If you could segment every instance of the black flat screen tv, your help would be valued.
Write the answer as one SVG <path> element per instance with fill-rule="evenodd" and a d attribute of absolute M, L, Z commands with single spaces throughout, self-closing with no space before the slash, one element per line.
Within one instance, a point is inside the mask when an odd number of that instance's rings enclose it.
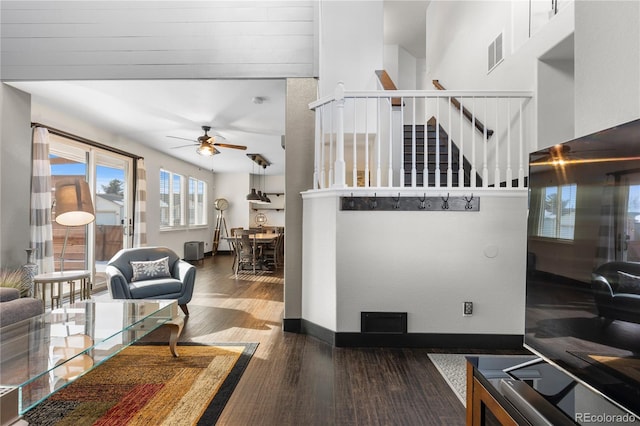
<path fill-rule="evenodd" d="M 568 373 L 583 384 L 600 393 L 625 410 L 640 418 L 640 119 L 529 154 L 529 200 L 525 326 L 524 346 Z"/>

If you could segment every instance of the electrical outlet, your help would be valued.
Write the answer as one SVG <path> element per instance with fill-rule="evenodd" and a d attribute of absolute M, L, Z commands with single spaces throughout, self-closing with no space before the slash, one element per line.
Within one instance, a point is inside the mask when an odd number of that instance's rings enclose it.
<path fill-rule="evenodd" d="M 473 313 L 473 302 L 463 302 L 463 316 L 471 316 Z"/>

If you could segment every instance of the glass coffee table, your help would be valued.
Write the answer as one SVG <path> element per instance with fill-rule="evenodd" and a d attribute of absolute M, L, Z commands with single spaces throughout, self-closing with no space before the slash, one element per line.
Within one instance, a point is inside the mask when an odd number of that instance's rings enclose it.
<path fill-rule="evenodd" d="M 0 328 L 0 392 L 3 418 L 12 408 L 20 415 L 59 389 L 163 325 L 171 328 L 168 350 L 177 357 L 176 344 L 183 327 L 183 319 L 178 313 L 176 300 L 87 300 L 81 302 L 65 305 L 39 316 Z M 8 407 L 12 404 L 17 398 L 17 407 Z"/>

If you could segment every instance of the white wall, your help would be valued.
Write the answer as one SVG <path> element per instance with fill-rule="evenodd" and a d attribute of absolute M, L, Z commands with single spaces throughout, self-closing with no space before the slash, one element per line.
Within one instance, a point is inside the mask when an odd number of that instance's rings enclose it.
<path fill-rule="evenodd" d="M 344 82 L 346 90 L 375 90 L 377 86 L 377 78 L 374 71 L 383 68 L 383 1 L 320 1 L 320 54 L 319 91 L 320 97 L 332 94 L 340 81 Z"/>
<path fill-rule="evenodd" d="M 575 82 L 576 136 L 581 136 L 636 119 L 640 117 L 640 25 L 640 3 L 636 1 L 576 1 L 575 61 Z"/>
<path fill-rule="evenodd" d="M 24 250 L 29 247 L 30 237 L 29 225 L 30 221 L 31 159 L 31 139 L 30 118 L 29 114 L 31 97 L 27 94 L 0 83 L 0 202 L 2 214 L 0 218 L 0 268 L 14 269 L 26 262 L 26 254 Z"/>
<path fill-rule="evenodd" d="M 218 198 L 225 198 L 229 203 L 229 208 L 223 212 L 229 233 L 231 228 L 240 227 L 245 229 L 249 227 L 249 217 L 247 211 L 249 203 L 245 198 L 249 191 L 250 183 L 249 174 L 243 173 L 216 173 L 214 176 L 214 186 L 213 188 L 214 200 Z M 229 243 L 221 238 L 218 249 L 223 251 L 230 250 Z M 214 208 L 213 215 L 214 222 L 218 213 Z"/>
<path fill-rule="evenodd" d="M 394 211 L 364 212 L 339 210 L 338 197 L 343 194 L 332 191 L 304 194 L 304 233 L 314 237 L 304 240 L 303 318 L 331 330 L 341 332 L 360 332 L 360 311 L 396 311 L 408 313 L 408 331 L 412 333 L 473 333 L 524 334 L 524 325 L 527 191 L 518 190 L 500 193 L 488 190 L 474 196 L 481 198 L 481 212 L 412 212 Z M 474 301 L 474 316 L 462 317 L 462 301 Z M 460 195 L 452 190 L 452 196 Z"/>

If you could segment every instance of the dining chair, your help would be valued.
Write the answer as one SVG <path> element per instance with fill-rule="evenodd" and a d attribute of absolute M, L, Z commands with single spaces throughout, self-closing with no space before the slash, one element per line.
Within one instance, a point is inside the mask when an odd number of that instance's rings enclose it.
<path fill-rule="evenodd" d="M 279 234 L 270 244 L 263 248 L 262 254 L 266 264 L 276 269 L 283 264 L 283 252 L 284 234 Z"/>
<path fill-rule="evenodd" d="M 236 255 L 235 264 L 235 275 L 237 276 L 239 270 L 248 265 L 252 268 L 254 275 L 256 271 L 256 263 L 255 240 L 252 242 L 247 231 L 240 233 L 240 235 L 236 234 L 234 237 L 235 257 Z"/>

